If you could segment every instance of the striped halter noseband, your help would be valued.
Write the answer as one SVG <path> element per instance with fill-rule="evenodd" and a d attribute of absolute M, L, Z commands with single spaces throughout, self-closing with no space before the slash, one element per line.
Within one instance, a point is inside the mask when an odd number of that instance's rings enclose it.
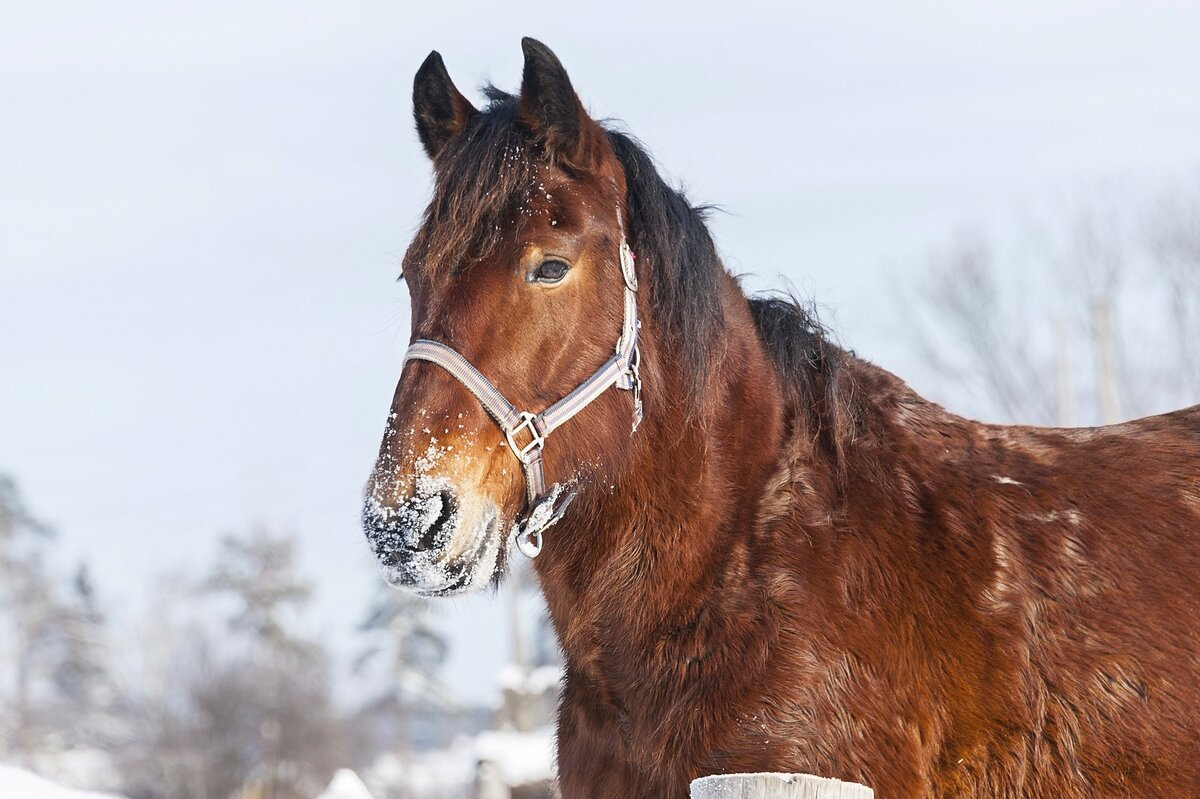
<path fill-rule="evenodd" d="M 451 374 L 475 397 L 504 433 L 508 447 L 521 464 L 525 478 L 527 505 L 522 518 L 518 520 L 515 538 L 518 549 L 529 558 L 537 557 L 542 548 L 542 532 L 559 520 L 574 497 L 573 492 L 561 497 L 557 486 L 548 493 L 546 487 L 542 451 L 549 434 L 580 412 L 610 387 L 632 391 L 634 402 L 632 430 L 636 430 L 642 418 L 641 383 L 639 373 L 640 352 L 637 341 L 639 325 L 636 301 L 637 282 L 633 254 L 622 233 L 619 255 L 624 288 L 624 319 L 614 354 L 597 371 L 564 397 L 538 414 L 517 410 L 495 386 L 461 354 L 445 343 L 419 338 L 409 346 L 403 361 L 420 360 L 436 364 Z"/>

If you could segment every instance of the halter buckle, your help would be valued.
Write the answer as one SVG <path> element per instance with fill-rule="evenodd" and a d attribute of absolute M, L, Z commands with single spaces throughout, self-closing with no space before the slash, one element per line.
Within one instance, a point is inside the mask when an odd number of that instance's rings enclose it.
<path fill-rule="evenodd" d="M 539 433 L 535 421 L 537 416 L 529 412 L 519 412 L 520 422 L 515 426 L 504 431 L 507 442 L 512 452 L 522 464 L 529 465 L 533 460 L 536 453 L 540 452 L 545 442 L 545 436 Z M 530 441 L 522 447 L 515 441 L 516 437 L 523 429 L 527 429 L 531 437 Z"/>

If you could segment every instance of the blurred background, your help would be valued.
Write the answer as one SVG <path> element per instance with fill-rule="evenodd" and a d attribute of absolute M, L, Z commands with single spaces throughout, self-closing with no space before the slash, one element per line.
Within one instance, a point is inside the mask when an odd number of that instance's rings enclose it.
<path fill-rule="evenodd" d="M 385 588 L 358 527 L 359 494 L 372 465 L 409 333 L 399 261 L 430 191 L 430 170 L 410 122 L 411 77 L 430 49 L 439 49 L 460 88 L 478 102 L 481 83 L 518 88 L 523 34 L 555 48 L 594 117 L 616 120 L 640 138 L 695 202 L 720 205 L 711 223 L 727 264 L 753 290 L 790 286 L 815 301 L 840 341 L 960 414 L 1004 423 L 1095 425 L 1200 402 L 1200 7 L 1194 3 L 827 4 L 367 2 L 0 2 L 0 765 L 0 796 L 57 796 L 49 782 L 132 797 L 496 797 L 548 795 L 558 654 L 528 572 L 499 592 L 428 605 Z"/>

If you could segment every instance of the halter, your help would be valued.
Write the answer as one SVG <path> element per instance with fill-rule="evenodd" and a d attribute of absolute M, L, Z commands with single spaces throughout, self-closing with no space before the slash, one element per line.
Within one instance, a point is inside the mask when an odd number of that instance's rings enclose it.
<path fill-rule="evenodd" d="M 632 391 L 634 400 L 632 432 L 636 430 L 642 419 L 641 381 L 639 373 L 640 353 L 637 341 L 639 323 L 636 302 L 637 281 L 633 254 L 622 233 L 619 255 L 623 281 L 624 311 L 622 330 L 613 355 L 595 372 L 567 395 L 538 414 L 517 410 L 494 384 L 452 347 L 437 341 L 422 339 L 411 342 L 403 361 L 422 360 L 441 366 L 463 385 L 480 403 L 504 434 L 509 449 L 520 463 L 525 477 L 527 510 L 518 522 L 515 538 L 518 549 L 530 559 L 537 557 L 542 548 L 542 532 L 559 520 L 574 497 L 570 492 L 559 501 L 560 491 L 557 485 L 548 493 L 546 489 L 542 453 L 548 435 L 576 415 L 611 387 Z"/>

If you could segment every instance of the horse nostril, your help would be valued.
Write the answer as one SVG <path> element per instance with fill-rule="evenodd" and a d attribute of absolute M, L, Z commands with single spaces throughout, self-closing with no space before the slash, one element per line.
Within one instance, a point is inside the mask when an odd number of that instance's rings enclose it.
<path fill-rule="evenodd" d="M 457 525 L 459 506 L 455 493 L 449 488 L 413 497 L 397 509 L 372 502 L 365 503 L 363 511 L 364 530 L 381 562 L 386 566 L 397 566 L 407 559 L 406 554 L 434 551 L 446 547 Z"/>
<path fill-rule="evenodd" d="M 454 520 L 458 511 L 457 501 L 453 492 L 447 489 L 443 489 L 426 501 L 427 514 L 423 514 L 422 522 L 427 525 L 416 541 L 413 549 L 420 551 L 428 551 L 443 545 L 452 529 Z"/>

